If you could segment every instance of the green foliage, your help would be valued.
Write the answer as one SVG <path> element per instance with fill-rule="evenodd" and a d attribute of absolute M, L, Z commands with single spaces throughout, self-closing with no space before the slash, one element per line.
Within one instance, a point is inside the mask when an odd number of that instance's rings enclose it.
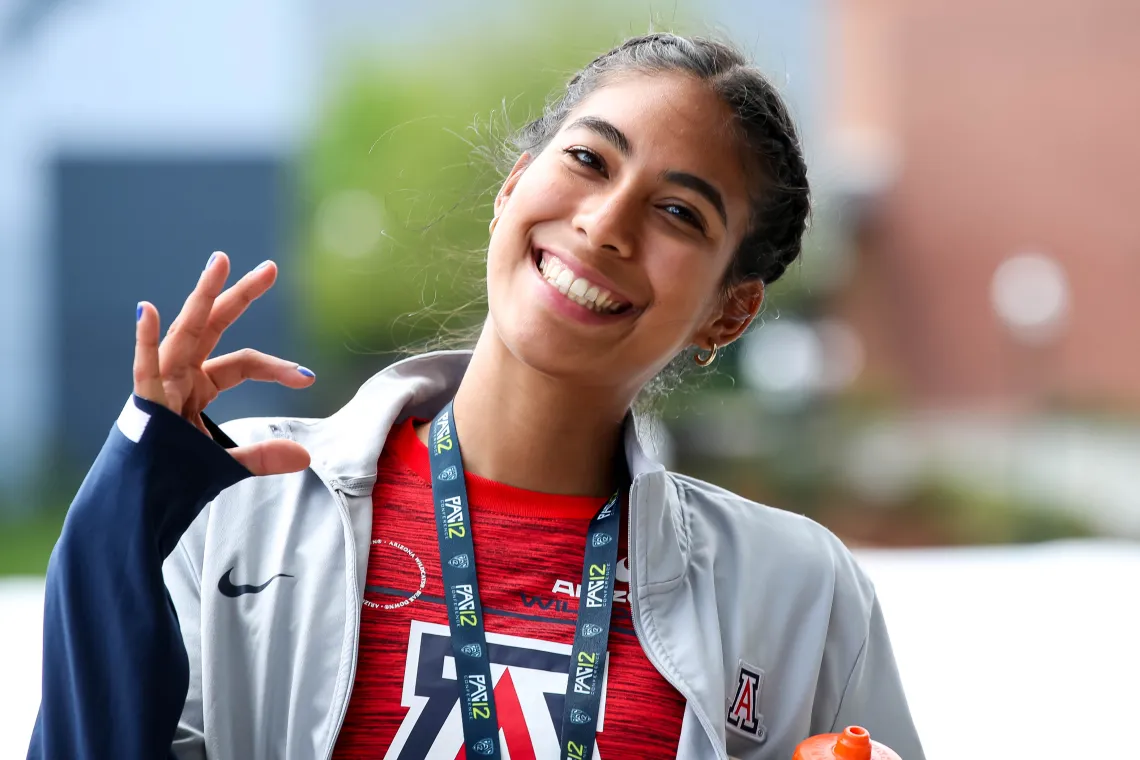
<path fill-rule="evenodd" d="M 41 576 L 45 574 L 51 551 L 60 534 L 65 513 L 61 510 L 41 510 L 16 520 L 0 522 L 0 577 L 19 575 Z"/>
<path fill-rule="evenodd" d="M 973 544 L 1023 543 L 1094 536 L 1096 532 L 1087 522 L 1074 515 L 1046 506 L 1026 502 L 1005 494 L 984 492 L 970 483 L 931 478 L 916 490 L 910 509 L 922 513 L 942 527 L 948 543 Z"/>
<path fill-rule="evenodd" d="M 303 203 L 301 288 L 313 341 L 333 363 L 349 351 L 389 352 L 437 333 L 441 325 L 460 326 L 479 319 L 479 308 L 465 308 L 481 295 L 487 231 L 493 196 L 502 177 L 491 156 L 499 154 L 511 129 L 539 113 L 548 96 L 593 57 L 632 33 L 646 31 L 650 17 L 642 3 L 619 5 L 587 1 L 572 8 L 520 6 L 512 14 L 513 28 L 485 24 L 430 44 L 349 63 L 331 90 L 313 142 L 302 163 Z"/>

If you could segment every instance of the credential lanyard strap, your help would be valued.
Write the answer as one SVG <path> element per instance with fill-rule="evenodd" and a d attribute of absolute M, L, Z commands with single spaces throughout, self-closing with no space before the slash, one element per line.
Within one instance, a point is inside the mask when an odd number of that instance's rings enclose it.
<path fill-rule="evenodd" d="M 452 402 L 447 405 L 430 424 L 429 445 L 433 496 L 444 589 L 446 598 L 467 758 L 501 758 L 501 750 L 491 671 L 491 658 L 487 642 L 475 566 L 475 556 L 463 466 L 453 420 Z M 560 738 L 560 755 L 563 760 L 588 760 L 593 754 L 607 654 L 621 517 L 620 492 L 614 494 L 591 520 L 587 533 L 581 591 Z"/>

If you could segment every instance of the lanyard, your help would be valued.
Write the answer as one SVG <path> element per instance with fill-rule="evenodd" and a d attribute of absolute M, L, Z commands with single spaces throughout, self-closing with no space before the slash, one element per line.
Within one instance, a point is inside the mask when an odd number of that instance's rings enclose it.
<path fill-rule="evenodd" d="M 447 604 L 467 760 L 483 757 L 499 760 L 501 753 L 490 660 L 477 581 L 473 540 L 463 468 L 451 402 L 432 421 L 429 436 L 429 451 L 442 576 Z M 592 757 L 607 654 L 621 515 L 619 492 L 614 494 L 591 520 L 587 533 L 581 591 L 560 738 L 560 757 L 564 760 L 587 760 Z"/>

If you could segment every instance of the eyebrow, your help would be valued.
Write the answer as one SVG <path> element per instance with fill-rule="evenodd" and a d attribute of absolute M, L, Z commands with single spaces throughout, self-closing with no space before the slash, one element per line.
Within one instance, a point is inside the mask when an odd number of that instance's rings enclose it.
<path fill-rule="evenodd" d="M 703 196 L 714 206 L 726 228 L 728 227 L 728 223 L 725 205 L 721 194 L 712 184 L 697 176 L 686 172 L 667 171 L 662 175 L 666 181 L 688 188 Z"/>
<path fill-rule="evenodd" d="M 621 130 L 611 123 L 602 118 L 591 116 L 585 116 L 575 120 L 567 129 L 580 127 L 589 129 L 612 144 L 624 157 L 632 156 L 632 146 L 629 140 Z"/>
<path fill-rule="evenodd" d="M 706 198 L 715 208 L 726 228 L 728 224 L 726 209 L 721 193 L 709 182 L 695 175 L 686 172 L 666 171 L 662 176 L 666 181 L 690 189 Z M 602 118 L 593 116 L 583 116 L 570 124 L 566 129 L 583 128 L 590 130 L 610 143 L 625 157 L 631 156 L 633 151 L 631 142 L 621 130 L 610 122 Z"/>

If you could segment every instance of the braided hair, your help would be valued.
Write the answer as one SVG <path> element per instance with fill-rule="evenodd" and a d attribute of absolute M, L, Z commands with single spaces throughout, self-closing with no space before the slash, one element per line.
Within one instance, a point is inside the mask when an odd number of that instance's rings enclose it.
<path fill-rule="evenodd" d="M 516 150 L 534 155 L 542 151 L 559 130 L 572 109 L 614 73 L 633 71 L 651 73 L 681 72 L 707 83 L 733 111 L 736 129 L 754 176 L 750 225 L 726 272 L 725 286 L 757 279 L 768 285 L 778 279 L 799 255 L 811 205 L 806 165 L 797 130 L 785 103 L 768 79 L 731 45 L 711 40 L 660 32 L 634 37 L 592 61 L 569 80 L 564 91 L 547 105 L 542 115 L 519 130 L 512 141 Z"/>

